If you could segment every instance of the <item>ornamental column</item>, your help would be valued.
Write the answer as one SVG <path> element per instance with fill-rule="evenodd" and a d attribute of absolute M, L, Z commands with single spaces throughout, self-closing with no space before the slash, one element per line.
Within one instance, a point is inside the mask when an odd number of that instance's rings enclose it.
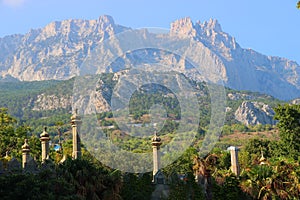
<path fill-rule="evenodd" d="M 25 139 L 25 142 L 23 146 L 22 144 L 22 168 L 25 169 L 27 164 L 28 164 L 28 163 L 30 159 L 30 147 L 28 143 L 28 139 Z"/>
<path fill-rule="evenodd" d="M 47 127 L 45 127 L 43 132 L 40 136 L 41 146 L 42 144 L 42 162 L 45 162 L 45 160 L 49 159 L 49 144 L 50 138 L 48 133 L 47 132 Z"/>
<path fill-rule="evenodd" d="M 231 158 L 231 169 L 233 173 L 237 176 L 239 176 L 240 170 L 238 160 L 238 148 L 234 146 L 229 146 L 231 147 L 228 147 L 229 152 L 230 150 Z"/>
<path fill-rule="evenodd" d="M 73 148 L 72 157 L 73 159 L 77 159 L 81 157 L 81 151 L 80 140 L 79 133 L 81 122 L 82 124 L 81 117 L 77 114 L 78 110 L 76 109 L 75 113 L 72 115 L 71 120 L 72 129 L 73 143 Z"/>
<path fill-rule="evenodd" d="M 154 182 L 154 177 L 160 168 L 160 158 L 159 151 L 161 144 L 162 144 L 161 139 L 157 134 L 157 132 L 155 132 L 153 137 L 152 140 L 153 156 L 153 180 Z"/>

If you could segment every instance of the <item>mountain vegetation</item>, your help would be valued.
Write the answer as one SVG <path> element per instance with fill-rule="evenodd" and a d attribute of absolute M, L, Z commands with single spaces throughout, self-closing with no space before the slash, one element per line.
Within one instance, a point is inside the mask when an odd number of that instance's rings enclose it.
<path fill-rule="evenodd" d="M 278 122 L 275 127 L 266 125 L 246 126 L 236 121 L 228 114 L 222 137 L 213 150 L 203 158 L 199 158 L 198 150 L 201 145 L 206 132 L 209 115 L 204 115 L 196 140 L 184 154 L 172 164 L 162 169 L 168 180 L 169 188 L 169 199 L 293 199 L 299 199 L 300 189 L 299 143 L 298 139 L 300 111 L 299 105 L 284 104 L 280 101 L 268 96 L 256 93 L 227 89 L 227 94 L 235 94 L 239 97 L 244 96 L 242 99 L 228 98 L 228 107 L 237 107 L 246 98 L 252 98 L 274 106 L 275 118 Z M 12 116 L 7 108 L 2 108 L 0 114 L 0 144 L 1 160 L 5 163 L 13 157 L 21 159 L 21 147 L 25 138 L 29 138 L 32 156 L 40 160 L 41 149 L 38 136 L 43 126 L 49 126 L 49 131 L 53 144 L 57 143 L 61 138 L 63 146 L 63 152 L 51 149 L 50 155 L 53 163 L 50 167 L 36 174 L 27 174 L 19 173 L 0 175 L 0 191 L 2 199 L 18 199 L 21 195 L 25 198 L 30 198 L 34 196 L 38 199 L 42 198 L 59 199 L 150 199 L 155 189 L 151 182 L 151 173 L 139 174 L 122 173 L 104 166 L 87 151 L 83 150 L 83 159 L 77 160 L 67 159 L 64 163 L 58 164 L 64 154 L 71 155 L 72 149 L 69 120 L 71 111 L 66 108 L 49 111 L 27 109 L 31 118 L 23 118 L 22 113 L 16 112 L 17 116 Z M 171 106 L 175 108 L 168 112 L 170 120 L 160 133 L 163 139 L 172 138 L 172 132 L 176 130 L 176 118 L 181 115 L 176 108 L 178 103 L 169 95 L 164 98 L 160 98 L 170 92 L 161 88 L 160 93 L 151 92 L 152 87 L 148 86 L 133 95 L 130 106 L 133 118 L 138 123 L 147 123 L 148 108 L 156 101 L 162 102 L 166 107 Z M 33 99 L 40 93 L 54 94 L 58 96 L 71 92 L 68 85 L 73 85 L 72 79 L 68 81 L 51 81 L 35 87 L 33 82 L 29 88 L 21 82 L 2 88 L 6 92 L 6 96 L 16 100 L 19 98 L 24 100 Z M 106 128 L 106 133 L 111 135 L 112 141 L 126 150 L 133 150 L 137 152 L 151 152 L 151 145 L 149 140 L 137 139 L 119 133 L 116 125 L 113 129 Z M 230 154 L 226 150 L 229 145 L 240 145 L 239 160 L 241 171 L 239 178 L 230 171 Z M 272 138 L 254 137 L 250 140 L 240 137 L 238 141 L 230 140 L 224 141 L 226 137 L 236 134 L 249 135 L 249 131 L 255 132 L 268 131 L 274 135 L 279 131 L 278 137 Z M 111 125 L 115 125 L 113 113 L 109 111 L 96 114 L 98 118 L 104 128 Z M 209 177 L 204 185 L 200 182 L 194 182 L 194 176 L 196 172 Z M 202 96 L 199 101 L 204 109 L 202 113 L 209 113 L 204 105 L 209 104 L 209 98 Z M 205 94 L 205 83 L 198 83 L 196 88 L 203 88 L 199 91 Z M 112 79 L 107 77 L 106 82 L 113 87 Z M 21 101 L 19 105 L 29 105 Z M 24 90 L 27 98 L 22 95 Z M 63 134 L 58 136 L 58 130 Z M 2 97 L 3 103 L 6 98 Z M 9 102 L 5 102 L 8 107 Z M 8 157 L 5 152 L 9 152 Z"/>
<path fill-rule="evenodd" d="M 35 129 L 40 122 L 43 125 L 52 126 L 56 124 L 52 119 L 55 114 L 57 121 L 61 121 L 66 115 L 70 115 L 72 106 L 72 99 L 74 83 L 74 79 L 64 81 L 58 81 L 20 82 L 9 83 L 7 82 L 0 82 L 0 91 L 2 95 L 0 97 L 0 106 L 8 109 L 10 114 L 18 119 L 20 123 L 29 123 Z M 179 103 L 171 92 L 163 88 L 159 91 L 154 91 L 158 88 L 150 88 L 154 86 L 143 87 L 139 92 L 135 92 L 130 99 L 130 113 L 137 122 L 143 123 L 145 119 L 141 116 L 148 114 L 151 106 L 157 103 L 162 103 L 167 111 L 169 117 L 174 120 L 178 119 L 180 114 Z M 275 107 L 283 102 L 271 96 L 248 91 L 238 91 L 226 88 L 227 102 L 227 109 L 226 124 L 230 125 L 241 123 L 235 117 L 235 112 L 243 102 L 260 102 L 261 105 L 266 104 L 271 107 Z M 201 116 L 208 119 L 201 120 L 203 124 L 208 124 L 209 117 L 210 97 L 209 90 L 204 82 L 194 82 L 191 86 L 198 94 L 198 99 L 201 109 Z M 99 99 L 100 104 L 110 105 L 110 100 L 116 81 L 113 81 L 113 74 L 102 74 L 100 79 L 104 84 L 99 88 L 105 89 L 105 94 L 102 90 L 95 89 L 103 98 Z M 106 119 L 113 117 L 111 116 L 107 117 L 100 113 L 105 113 L 99 108 L 97 111 L 101 120 L 108 125 L 109 123 Z M 48 121 L 48 123 L 42 123 L 42 121 Z"/>

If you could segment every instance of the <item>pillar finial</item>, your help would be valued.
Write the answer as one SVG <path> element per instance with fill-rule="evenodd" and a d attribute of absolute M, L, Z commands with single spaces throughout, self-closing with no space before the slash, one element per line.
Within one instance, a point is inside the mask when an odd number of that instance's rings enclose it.
<path fill-rule="evenodd" d="M 28 163 L 30 159 L 30 153 L 29 155 L 30 151 L 30 147 L 28 143 L 28 139 L 26 139 L 25 138 L 24 143 L 22 146 L 22 165 L 23 169 L 25 168 Z"/>
<path fill-rule="evenodd" d="M 159 171 L 160 167 L 160 155 L 159 150 L 162 143 L 161 139 L 158 135 L 157 131 L 155 131 L 153 136 L 152 139 L 153 158 L 153 180 L 152 180 L 154 183 L 154 178 L 157 172 Z"/>
<path fill-rule="evenodd" d="M 261 158 L 259 160 L 259 164 L 262 165 L 266 164 L 266 158 L 264 156 L 262 148 L 261 151 Z"/>
<path fill-rule="evenodd" d="M 47 127 L 45 126 L 43 131 L 41 135 L 40 134 L 41 139 L 42 137 L 47 138 L 49 137 L 49 135 L 47 131 Z"/>
<path fill-rule="evenodd" d="M 154 136 L 152 138 L 152 145 L 159 146 L 161 145 L 161 139 L 158 134 L 156 130 L 154 133 Z"/>
<path fill-rule="evenodd" d="M 47 127 L 44 127 L 44 131 L 43 131 L 41 135 L 40 133 L 40 139 L 42 147 L 42 162 L 43 162 L 49 158 L 49 141 L 50 139 L 49 135 L 47 131 Z"/>
<path fill-rule="evenodd" d="M 26 139 L 25 138 L 24 143 L 22 146 L 22 150 L 23 152 L 27 150 L 30 150 L 30 147 L 28 143 L 28 139 Z"/>

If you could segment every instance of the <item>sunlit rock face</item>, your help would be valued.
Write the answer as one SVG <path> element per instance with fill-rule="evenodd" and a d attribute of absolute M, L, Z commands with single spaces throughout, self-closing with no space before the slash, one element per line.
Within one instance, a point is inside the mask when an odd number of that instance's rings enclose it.
<path fill-rule="evenodd" d="M 79 70 L 81 65 L 84 61 L 99 44 L 111 36 L 130 29 L 115 23 L 112 17 L 108 16 L 102 16 L 95 20 L 66 20 L 59 22 L 53 22 L 43 28 L 31 30 L 26 35 L 11 35 L 0 39 L 0 76 L 0 80 L 19 80 L 23 81 L 46 80 L 52 79 L 63 80 L 73 77 L 79 74 Z M 195 58 L 199 53 L 199 60 L 201 60 L 202 66 L 208 69 L 212 64 L 216 67 L 224 85 L 237 90 L 247 90 L 265 93 L 284 100 L 288 100 L 299 98 L 300 94 L 300 67 L 297 63 L 284 58 L 268 56 L 263 55 L 251 49 L 244 49 L 236 42 L 235 38 L 224 32 L 217 20 L 213 19 L 203 22 L 193 22 L 189 17 L 174 21 L 171 25 L 169 34 L 163 36 L 170 38 L 188 38 L 197 43 L 197 47 L 191 45 L 187 51 L 194 51 Z M 98 72 L 114 72 L 122 70 L 135 62 L 155 62 L 173 67 L 177 71 L 185 73 L 192 77 L 194 72 L 189 62 L 182 58 L 160 50 L 147 49 L 147 50 L 137 52 L 134 56 L 124 54 L 115 65 L 105 69 L 97 69 Z M 141 37 L 150 38 L 154 36 L 144 31 L 140 31 Z M 211 77 L 210 80 L 214 80 L 219 83 L 221 81 Z M 120 44 L 117 42 L 114 45 L 117 49 Z"/>
<path fill-rule="evenodd" d="M 235 119 L 246 125 L 251 125 L 264 124 L 262 125 L 269 124 L 273 125 L 277 122 L 273 119 L 275 113 L 273 109 L 268 105 L 261 102 L 254 102 L 244 101 L 238 108 L 235 113 Z"/>

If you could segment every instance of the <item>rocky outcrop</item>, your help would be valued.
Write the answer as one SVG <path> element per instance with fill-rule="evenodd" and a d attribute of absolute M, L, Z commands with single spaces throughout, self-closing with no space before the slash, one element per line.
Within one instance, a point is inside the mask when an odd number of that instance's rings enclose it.
<path fill-rule="evenodd" d="M 33 103 L 33 106 L 32 110 L 39 111 L 52 110 L 61 109 L 59 108 L 66 109 L 70 109 L 72 105 L 71 98 L 70 96 L 66 96 L 48 95 L 43 93 L 37 96 Z"/>
<path fill-rule="evenodd" d="M 254 102 L 244 101 L 238 108 L 235 113 L 235 119 L 240 122 L 246 125 L 268 124 L 274 125 L 276 122 L 273 118 L 274 114 L 275 114 L 273 109 L 268 105 L 260 102 Z"/>
<path fill-rule="evenodd" d="M 55 79 L 64 80 L 78 75 L 81 66 L 83 62 L 99 44 L 112 35 L 131 29 L 116 24 L 111 16 L 102 16 L 97 20 L 66 20 L 59 22 L 53 22 L 43 28 L 32 30 L 24 35 L 12 35 L 0 39 L 0 77 L 10 77 L 14 80 L 26 81 Z M 195 59 L 200 60 L 202 64 L 201 68 L 206 68 L 208 71 L 212 65 L 215 65 L 222 80 L 211 77 L 209 80 L 213 80 L 218 83 L 223 82 L 225 86 L 238 90 L 248 90 L 268 94 L 283 100 L 287 100 L 299 98 L 300 90 L 300 66 L 295 62 L 283 58 L 267 56 L 261 54 L 253 50 L 241 48 L 233 37 L 223 31 L 217 20 L 213 19 L 203 23 L 199 22 L 193 23 L 191 19 L 187 17 L 176 21 L 171 24 L 170 34 L 163 35 L 166 38 L 173 39 L 177 37 L 190 38 L 192 41 L 191 46 L 185 51 L 192 52 Z M 174 69 L 194 77 L 196 72 L 192 70 L 191 64 L 181 57 L 159 50 L 147 49 L 134 52 L 136 54 L 127 54 L 127 52 L 111 66 L 106 68 L 97 69 L 98 72 L 116 72 L 134 64 L 143 62 L 150 63 L 155 62 L 160 64 L 174 67 Z M 156 35 L 147 33 L 147 31 L 140 31 L 140 37 L 151 40 Z M 114 45 L 119 52 L 121 44 L 117 42 Z M 104 49 L 102 53 L 109 54 Z"/>
<path fill-rule="evenodd" d="M 239 93 L 228 93 L 227 96 L 230 100 L 242 100 L 240 99 L 251 100 L 255 98 L 255 97 L 252 96 L 247 94 Z"/>
<path fill-rule="evenodd" d="M 73 95 L 62 95 L 48 94 L 42 93 L 44 94 L 39 94 L 31 104 L 32 106 L 33 104 L 32 110 L 39 111 L 53 110 L 60 109 L 66 109 L 70 111 L 71 111 L 72 107 L 75 108 L 79 108 L 84 104 L 86 104 L 86 98 L 83 96 L 78 96 L 75 102 L 72 101 L 74 100 L 72 96 Z M 97 86 L 97 87 L 101 87 L 101 90 L 97 90 L 90 94 L 94 97 L 92 102 L 88 100 L 91 105 L 92 103 L 95 110 L 91 110 L 90 113 L 94 113 L 95 112 L 99 113 L 108 111 L 110 110 L 110 106 L 108 102 L 108 101 L 110 97 L 111 90 L 107 88 L 107 86 L 100 80 Z M 85 113 L 89 115 L 89 112 Z"/>
<path fill-rule="evenodd" d="M 294 99 L 291 101 L 291 105 L 292 104 L 300 105 L 300 98 L 296 98 L 298 99 Z"/>

